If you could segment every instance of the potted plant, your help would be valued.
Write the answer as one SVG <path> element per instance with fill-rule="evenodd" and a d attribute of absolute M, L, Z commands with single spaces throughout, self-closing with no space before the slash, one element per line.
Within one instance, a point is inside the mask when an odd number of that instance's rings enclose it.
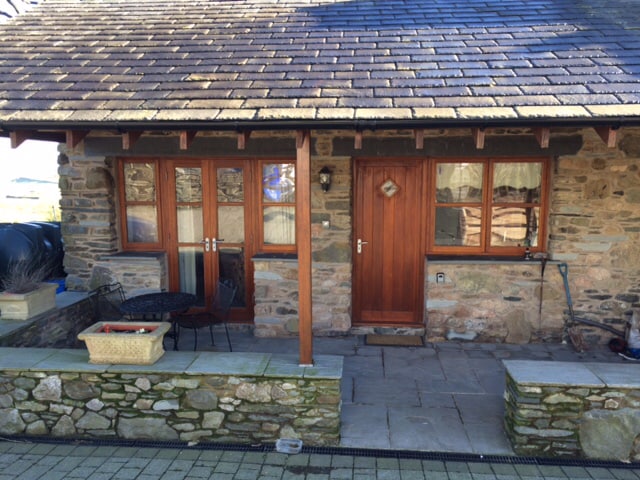
<path fill-rule="evenodd" d="M 89 354 L 89 362 L 99 364 L 122 364 L 145 365 L 153 364 L 164 354 L 163 341 L 164 334 L 171 328 L 170 322 L 128 322 L 124 321 L 114 322 L 100 321 L 80 332 L 78 338 L 86 343 Z"/>
<path fill-rule="evenodd" d="M 26 320 L 54 308 L 57 285 L 43 281 L 48 278 L 51 271 L 51 265 L 45 262 L 37 263 L 21 258 L 16 261 L 11 262 L 4 277 L 0 278 L 0 319 Z"/>

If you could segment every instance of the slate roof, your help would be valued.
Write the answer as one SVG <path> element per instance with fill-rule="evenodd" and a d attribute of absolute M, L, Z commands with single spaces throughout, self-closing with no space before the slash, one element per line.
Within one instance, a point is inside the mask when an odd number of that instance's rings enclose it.
<path fill-rule="evenodd" d="M 215 126 L 248 124 L 275 125 L 348 125 L 360 121 L 402 125 L 479 121 L 511 122 L 560 121 L 640 121 L 640 2 L 633 0 L 205 0 L 48 0 L 0 26 L 0 127 L 8 129 L 26 125 L 163 125 L 192 123 Z"/>

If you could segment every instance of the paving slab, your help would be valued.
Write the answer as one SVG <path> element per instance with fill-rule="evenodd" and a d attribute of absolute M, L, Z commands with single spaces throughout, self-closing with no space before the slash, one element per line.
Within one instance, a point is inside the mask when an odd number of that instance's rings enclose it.
<path fill-rule="evenodd" d="M 638 388 L 640 365 L 636 364 L 622 364 L 600 363 L 590 363 L 584 365 L 609 387 L 620 388 Z"/>

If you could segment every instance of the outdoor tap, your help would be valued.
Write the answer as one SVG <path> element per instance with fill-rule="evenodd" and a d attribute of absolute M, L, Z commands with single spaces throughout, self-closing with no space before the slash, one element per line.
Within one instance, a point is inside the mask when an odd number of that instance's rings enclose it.
<path fill-rule="evenodd" d="M 531 252 L 529 247 L 528 246 L 525 250 L 524 259 L 527 260 L 531 260 L 532 258 Z"/>

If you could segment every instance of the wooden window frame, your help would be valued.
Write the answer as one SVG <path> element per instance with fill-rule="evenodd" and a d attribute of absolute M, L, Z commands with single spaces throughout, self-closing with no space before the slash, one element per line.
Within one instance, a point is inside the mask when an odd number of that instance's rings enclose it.
<path fill-rule="evenodd" d="M 165 249 L 165 236 L 163 231 L 166 220 L 164 213 L 164 209 L 176 206 L 176 201 L 166 198 L 166 190 L 171 182 L 164 181 L 165 171 L 163 158 L 155 157 L 126 157 L 118 158 L 117 165 L 119 212 L 119 219 L 122 249 L 126 251 L 161 251 Z M 124 180 L 124 168 L 127 163 L 146 163 L 153 164 L 156 181 L 156 197 L 155 202 L 158 227 L 158 242 L 151 243 L 133 242 L 128 241 L 127 216 L 127 207 L 133 203 L 127 201 Z M 297 252 L 297 238 L 294 244 L 289 245 L 281 244 L 264 244 L 263 210 L 264 206 L 290 206 L 295 208 L 295 202 L 267 203 L 263 202 L 262 181 L 263 164 L 284 163 L 296 166 L 296 160 L 292 158 L 261 158 L 259 159 L 249 159 L 245 179 L 247 183 L 245 187 L 245 214 L 250 216 L 250 221 L 246 223 L 253 231 L 245 232 L 245 243 L 253 242 L 253 248 L 246 250 L 258 253 L 276 253 L 288 254 Z M 233 164 L 233 158 L 227 157 L 221 157 L 213 159 L 221 165 Z M 184 160 L 201 160 L 194 158 L 189 158 Z"/>
<path fill-rule="evenodd" d="M 294 244 L 265 244 L 264 237 L 264 208 L 271 206 L 293 207 L 295 212 L 295 195 L 293 202 L 265 202 L 263 191 L 263 176 L 264 166 L 268 164 L 290 164 L 294 166 L 294 170 L 297 167 L 295 159 L 277 158 L 264 159 L 254 162 L 255 168 L 255 173 L 252 177 L 256 179 L 254 183 L 256 195 L 255 196 L 256 201 L 255 203 L 257 211 L 255 213 L 256 222 L 254 231 L 257 235 L 258 243 L 256 250 L 262 253 L 281 253 L 288 254 L 297 252 L 297 238 L 294 237 Z"/>
<path fill-rule="evenodd" d="M 120 158 L 117 163 L 118 169 L 117 176 L 118 180 L 120 224 L 122 234 L 121 239 L 122 250 L 131 251 L 160 251 L 164 248 L 163 219 L 163 208 L 161 199 L 162 195 L 163 184 L 161 176 L 160 163 L 156 158 Z M 126 164 L 130 164 L 134 163 L 154 164 L 155 192 L 155 202 L 135 202 L 127 201 L 126 197 L 125 178 L 124 172 Z M 137 205 L 154 205 L 156 208 L 156 217 L 158 242 L 133 242 L 129 241 L 129 237 L 127 217 L 127 207 Z"/>
<path fill-rule="evenodd" d="M 483 165 L 482 202 L 456 203 L 456 206 L 477 206 L 481 207 L 480 246 L 447 246 L 435 244 L 435 228 L 429 228 L 426 237 L 427 242 L 426 249 L 428 255 L 441 256 L 476 256 L 499 257 L 523 257 L 527 250 L 532 254 L 546 251 L 547 243 L 549 196 L 549 183 L 551 159 L 547 157 L 497 157 L 479 158 L 452 158 L 432 159 L 429 177 L 427 181 L 428 188 L 426 190 L 428 210 L 428 225 L 435 226 L 436 210 L 436 182 L 438 165 L 444 163 L 478 163 Z M 541 189 L 539 203 L 513 202 L 508 205 L 512 207 L 525 207 L 534 205 L 540 209 L 540 214 L 538 220 L 538 246 L 491 246 L 491 216 L 492 208 L 504 202 L 493 202 L 493 189 L 492 185 L 494 168 L 496 163 L 542 163 Z"/>

